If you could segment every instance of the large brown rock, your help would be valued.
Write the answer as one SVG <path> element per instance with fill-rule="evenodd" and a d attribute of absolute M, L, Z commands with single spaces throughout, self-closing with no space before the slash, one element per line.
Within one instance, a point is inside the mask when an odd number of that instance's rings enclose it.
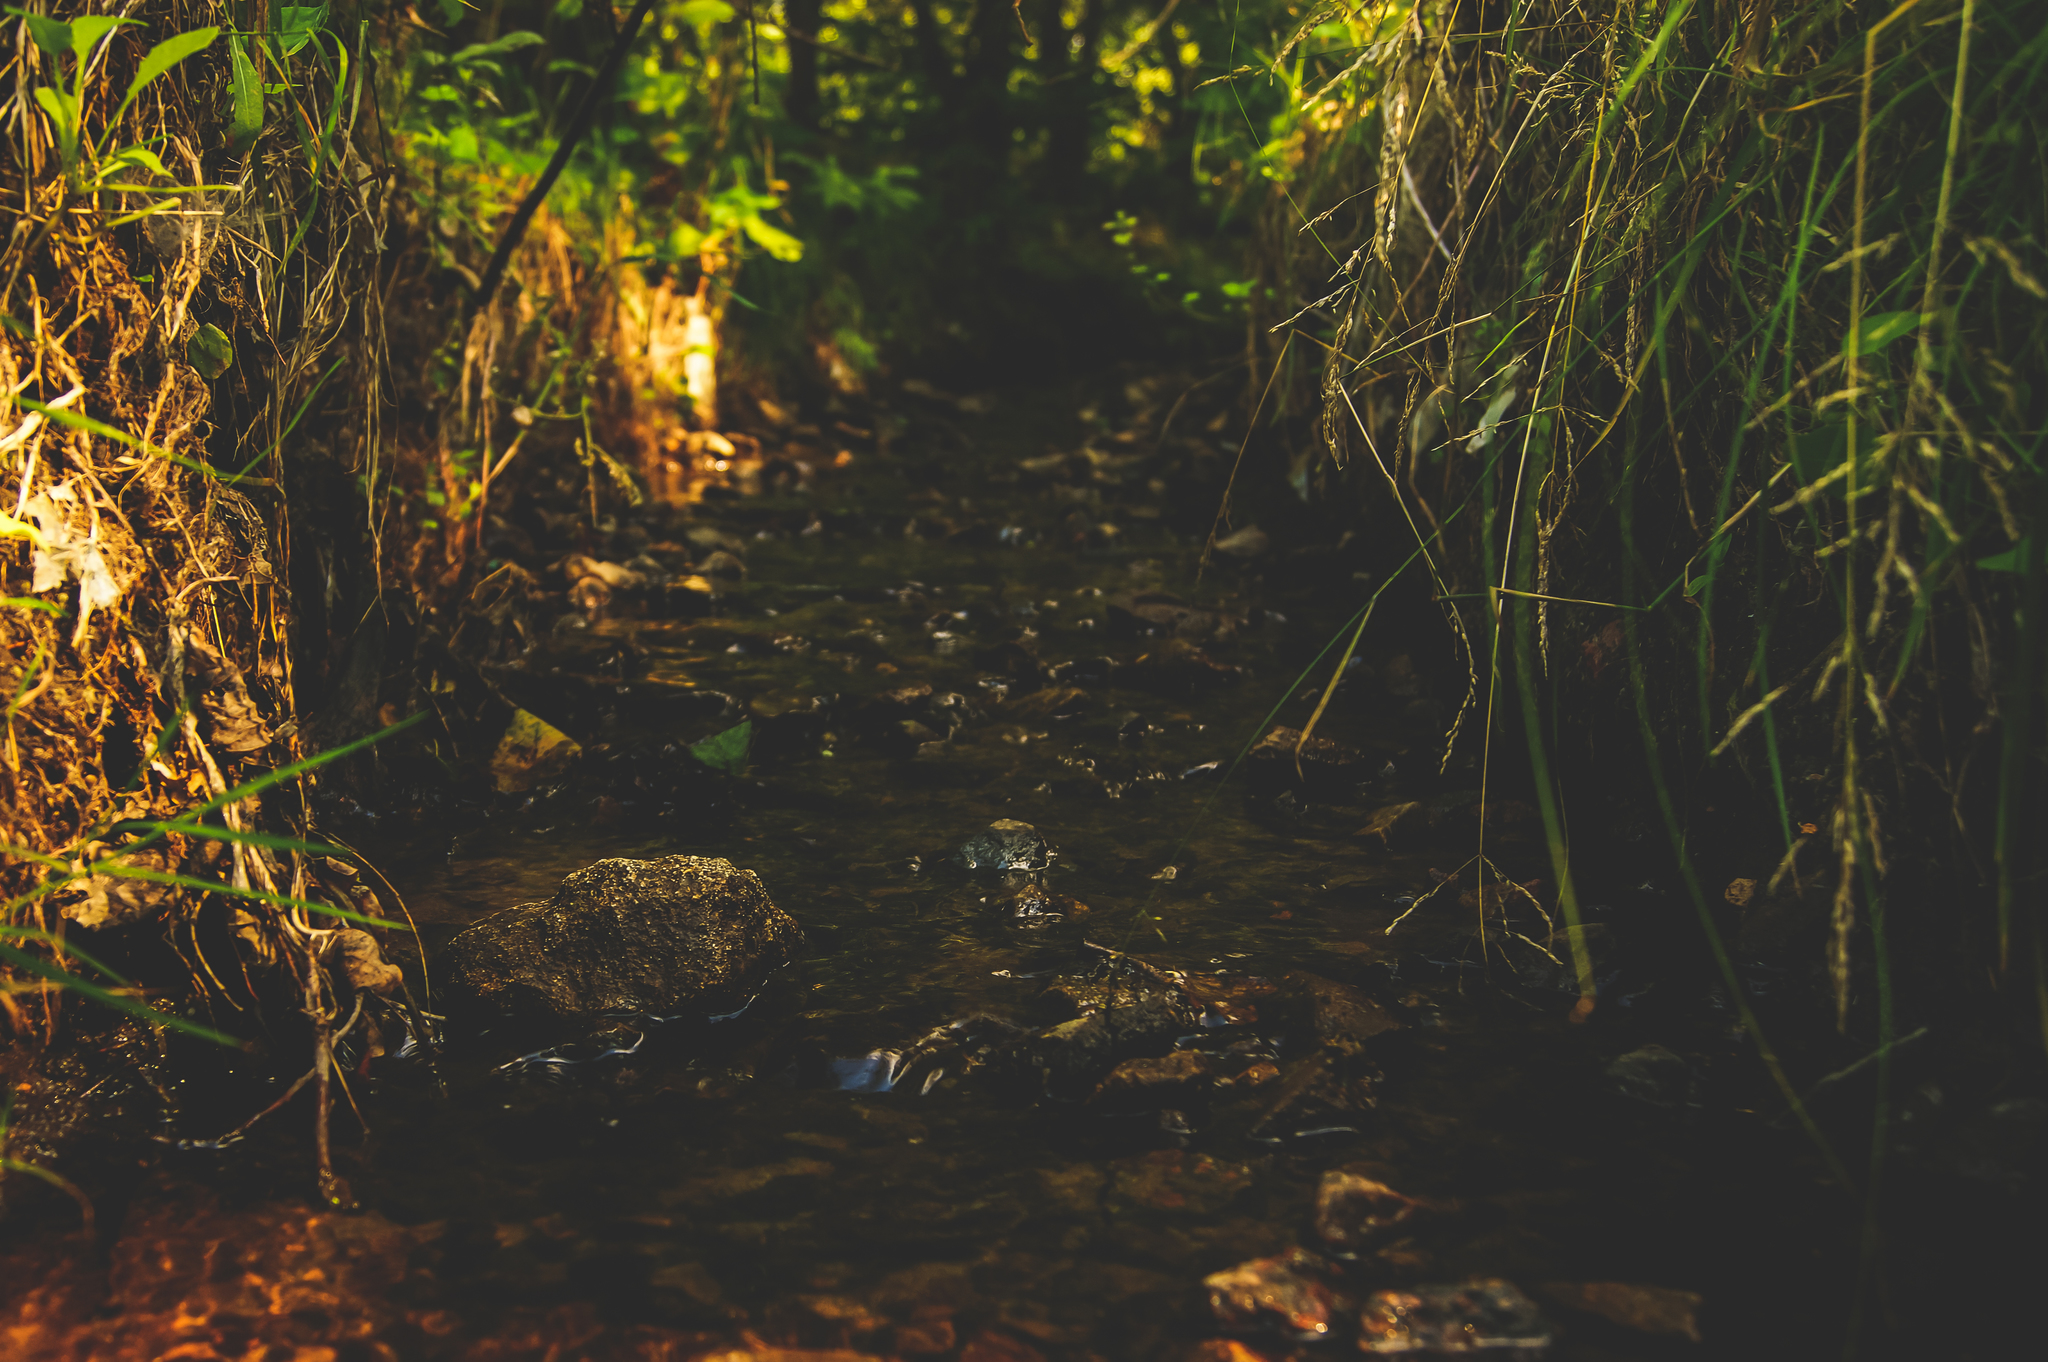
<path fill-rule="evenodd" d="M 454 938 L 446 954 L 451 1006 L 537 1025 L 578 1024 L 612 1012 L 717 1015 L 743 1007 L 769 973 L 789 961 L 805 941 L 799 925 L 771 902 L 757 875 L 719 859 L 676 855 L 655 860 L 605 859 L 566 877 L 552 899 L 506 909 L 481 919 Z"/>

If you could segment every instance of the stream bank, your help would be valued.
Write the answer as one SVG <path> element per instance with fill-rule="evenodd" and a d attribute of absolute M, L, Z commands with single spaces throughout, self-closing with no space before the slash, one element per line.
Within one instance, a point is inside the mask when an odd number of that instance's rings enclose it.
<path fill-rule="evenodd" d="M 429 973 L 396 941 L 386 955 L 438 987 L 446 943 L 487 913 L 548 898 L 565 876 L 607 857 L 718 856 L 752 873 L 805 934 L 807 949 L 727 1020 L 624 1018 L 536 1043 L 475 1024 L 450 1034 L 435 1080 L 419 1057 L 352 1055 L 363 1122 L 336 1114 L 336 1153 L 360 1211 L 309 1210 L 310 1117 L 289 1106 L 229 1148 L 178 1147 L 236 1126 L 292 1076 L 261 1054 L 222 1062 L 154 1106 L 132 1085 L 122 1120 L 160 1136 L 95 1185 L 101 1238 L 69 1259 L 49 1251 L 70 1203 L 30 1201 L 4 1231 L 15 1355 L 440 1357 L 890 1356 L 975 1359 L 1283 1358 L 1298 1345 L 1255 1331 L 1228 1343 L 1202 1287 L 1210 1275 L 1317 1243 L 1316 1197 L 1332 1170 L 1385 1184 L 1429 1209 L 1329 1272 L 1354 1294 L 1479 1278 L 1515 1281 L 1552 1323 L 1552 1357 L 1807 1356 L 1834 1349 L 1855 1298 L 1861 1206 L 1827 1183 L 1706 971 L 1674 963 L 1687 918 L 1669 887 L 1630 872 L 1588 879 L 1603 992 L 1588 1022 L 1568 1021 L 1577 986 L 1541 949 L 1543 851 L 1526 804 L 1494 795 L 1487 854 L 1530 893 L 1492 902 L 1466 869 L 1482 806 L 1473 751 L 1440 752 L 1465 681 L 1423 598 L 1391 612 L 1341 686 L 1298 770 L 1279 744 L 1236 758 L 1275 726 L 1306 723 L 1320 691 L 1302 672 L 1378 582 L 1382 548 L 1347 539 L 1283 486 L 1245 489 L 1230 547 L 1201 571 L 1201 549 L 1235 450 L 1199 408 L 1156 433 L 1178 389 L 1137 380 L 1127 387 L 904 395 L 888 408 L 843 414 L 827 466 L 765 459 L 733 494 L 591 526 L 572 504 L 514 505 L 497 528 L 498 583 L 451 634 L 449 666 L 406 681 L 441 705 L 450 742 L 329 783 L 328 823 L 375 863 L 420 929 Z M 1993 1323 L 2026 1287 L 1986 1226 L 2037 1206 L 2038 1097 L 1973 1087 L 1958 1035 L 1901 1054 L 1960 1094 L 1923 1096 L 1884 1284 L 1891 1338 L 1915 1345 Z M 1218 1071 L 1175 1094 L 1090 1102 L 1094 1081 L 1029 1102 L 948 1062 L 901 1062 L 934 1032 L 1041 1033 L 1049 985 L 1094 978 L 1109 948 L 1208 991 L 1224 1022 L 1167 1042 Z M 1262 1126 L 1271 1097 L 1219 1087 L 1270 1061 L 1272 1082 L 1326 1050 L 1317 999 L 1384 1013 L 1390 1025 L 1360 1041 L 1371 1089 L 1338 1117 Z M 1620 1324 L 1588 1305 L 1590 1282 L 1697 1293 L 1701 1344 Z M 999 819 L 1028 823 L 1056 854 L 1015 882 L 972 848 Z M 524 712 L 575 746 L 524 764 L 500 745 Z M 1802 981 L 1762 949 L 1743 960 L 1759 1014 Z M 1782 1045 L 1807 1086 L 1859 1059 L 1821 1039 Z M 746 722 L 744 764 L 714 744 Z"/>

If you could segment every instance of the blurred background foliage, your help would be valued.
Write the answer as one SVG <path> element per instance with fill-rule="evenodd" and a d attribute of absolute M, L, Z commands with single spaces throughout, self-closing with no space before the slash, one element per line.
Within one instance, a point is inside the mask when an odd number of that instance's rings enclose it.
<path fill-rule="evenodd" d="M 659 0 L 615 90 L 548 201 L 591 269 L 631 268 L 691 291 L 705 274 L 736 353 L 727 365 L 857 384 L 889 353 L 962 369 L 999 363 L 1033 373 L 1082 359 L 1211 351 L 1243 334 L 1254 288 L 1247 261 L 1275 193 L 1327 168 L 1331 132 L 1363 143 L 1368 130 L 1351 106 L 1374 31 L 1399 13 L 1309 15 L 1301 4 L 1184 4 L 1177 0 L 989 0 L 947 6 L 927 0 L 787 0 L 748 11 L 721 0 Z M 420 172 L 409 181 L 443 267 L 471 280 L 494 230 L 540 169 L 616 34 L 612 10 L 578 0 L 469 7 L 442 0 L 436 9 L 383 15 L 391 130 Z"/>

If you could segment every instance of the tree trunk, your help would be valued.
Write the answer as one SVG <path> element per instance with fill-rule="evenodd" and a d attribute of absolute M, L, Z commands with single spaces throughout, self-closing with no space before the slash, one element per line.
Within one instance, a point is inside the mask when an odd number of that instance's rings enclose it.
<path fill-rule="evenodd" d="M 1073 34 L 1081 39 L 1078 49 L 1072 46 L 1071 36 L 1063 35 L 1067 62 L 1075 75 L 1052 88 L 1058 92 L 1049 114 L 1048 178 L 1057 189 L 1067 189 L 1077 184 L 1085 172 L 1088 157 L 1091 114 L 1097 74 L 1098 49 L 1105 16 L 1104 0 L 1088 0 Z"/>
<path fill-rule="evenodd" d="M 822 13 L 822 0 L 784 0 L 787 22 L 794 39 L 787 44 L 789 66 L 785 97 L 785 112 L 792 123 L 807 129 L 814 128 L 819 119 L 818 53 L 814 43 L 818 36 Z"/>

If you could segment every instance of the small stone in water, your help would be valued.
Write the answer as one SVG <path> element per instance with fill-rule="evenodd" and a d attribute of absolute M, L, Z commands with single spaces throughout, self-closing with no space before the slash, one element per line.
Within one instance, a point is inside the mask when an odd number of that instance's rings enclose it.
<path fill-rule="evenodd" d="M 1698 1105 L 1698 1084 L 1690 1064 L 1681 1056 L 1661 1045 L 1650 1044 L 1618 1057 L 1607 1066 L 1605 1074 L 1623 1095 L 1656 1107 L 1671 1109 Z"/>
<path fill-rule="evenodd" d="M 1302 1339 L 1319 1339 L 1330 1336 L 1336 1316 L 1343 1310 L 1343 1300 L 1318 1276 L 1322 1264 L 1315 1256 L 1297 1249 L 1284 1256 L 1253 1260 L 1207 1277 L 1204 1282 L 1212 1310 L 1221 1324 L 1232 1329 L 1275 1329 Z"/>
<path fill-rule="evenodd" d="M 1003 819 L 994 822 L 981 833 L 965 842 L 955 854 L 955 861 L 969 869 L 1020 870 L 1038 870 L 1046 868 L 1057 855 L 1032 825 L 1017 820 Z"/>
<path fill-rule="evenodd" d="M 1510 1283 L 1501 1279 L 1474 1279 L 1462 1283 L 1418 1286 L 1412 1290 L 1381 1291 L 1372 1296 L 1361 1311 L 1359 1349 L 1367 1353 L 1397 1354 L 1535 1351 L 1549 1347 L 1552 1332 L 1532 1302 Z"/>
<path fill-rule="evenodd" d="M 1212 1064 L 1200 1051 L 1175 1051 L 1165 1056 L 1127 1060 L 1117 1066 L 1099 1084 L 1090 1100 L 1095 1103 L 1122 1106 L 1150 1106 L 1185 1093 L 1209 1075 Z"/>
<path fill-rule="evenodd" d="M 1315 1231 L 1333 1251 L 1350 1254 L 1412 1218 L 1422 1204 L 1372 1179 L 1335 1169 L 1324 1174 L 1318 1190 L 1314 1220 Z"/>

